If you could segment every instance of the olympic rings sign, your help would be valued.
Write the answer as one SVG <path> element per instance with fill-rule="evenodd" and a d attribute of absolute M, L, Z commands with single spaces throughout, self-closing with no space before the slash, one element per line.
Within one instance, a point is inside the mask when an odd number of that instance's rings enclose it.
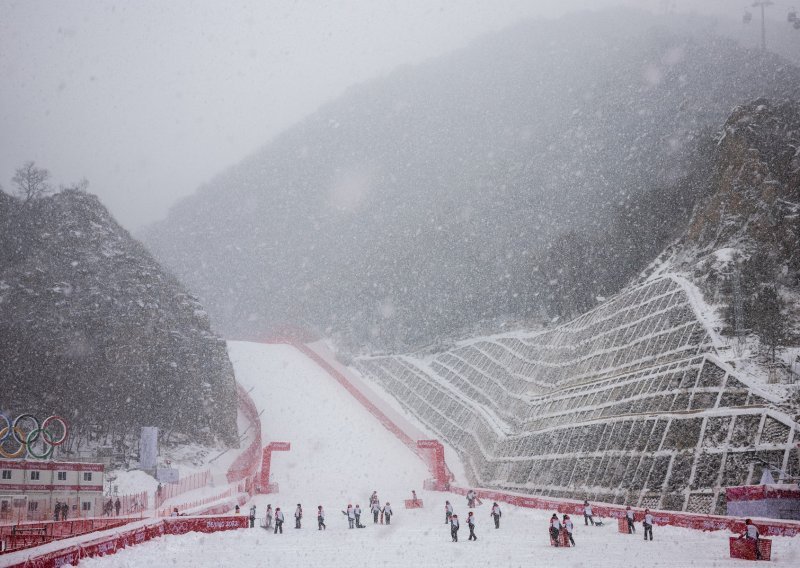
<path fill-rule="evenodd" d="M 68 435 L 68 426 L 64 419 L 55 415 L 50 416 L 41 422 L 32 414 L 22 414 L 12 421 L 4 414 L 0 412 L 0 457 L 12 459 L 23 457 L 27 454 L 34 459 L 47 459 L 51 457 L 56 447 L 61 445 L 65 442 Z M 5 447 L 7 439 L 18 446 L 12 452 Z"/>

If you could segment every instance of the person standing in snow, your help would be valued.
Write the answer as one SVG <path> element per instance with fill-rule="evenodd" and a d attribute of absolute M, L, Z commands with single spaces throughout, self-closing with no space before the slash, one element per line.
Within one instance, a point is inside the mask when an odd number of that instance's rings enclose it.
<path fill-rule="evenodd" d="M 445 524 L 449 524 L 453 514 L 453 507 L 451 503 L 450 503 L 448 499 L 445 504 L 445 508 L 446 518 Z"/>
<path fill-rule="evenodd" d="M 275 515 L 274 519 L 275 521 L 275 525 L 274 534 L 277 534 L 279 531 L 282 535 L 282 528 L 284 521 L 284 515 L 279 506 L 275 510 Z"/>
<path fill-rule="evenodd" d="M 378 522 L 381 509 L 380 505 L 378 501 L 372 501 L 370 507 L 371 507 L 371 511 L 373 514 L 374 525 L 375 524 L 379 523 Z"/>
<path fill-rule="evenodd" d="M 254 526 L 255 521 L 256 517 L 256 506 L 252 505 L 249 512 L 249 528 L 253 528 Z"/>
<path fill-rule="evenodd" d="M 354 515 L 353 506 L 349 503 L 346 510 L 341 512 L 347 517 L 350 529 L 353 529 L 354 527 L 355 516 Z"/>
<path fill-rule="evenodd" d="M 376 491 L 373 491 L 370 497 L 370 505 L 372 505 L 374 503 L 379 503 L 379 499 Z"/>
<path fill-rule="evenodd" d="M 554 513 L 551 518 L 549 528 L 551 543 L 554 546 L 558 547 L 559 545 L 558 539 L 561 528 L 561 524 L 556 514 Z"/>
<path fill-rule="evenodd" d="M 63 503 L 61 509 L 61 519 L 62 521 L 66 521 L 68 516 L 69 510 L 69 506 L 67 503 Z"/>
<path fill-rule="evenodd" d="M 382 511 L 386 521 L 386 524 L 389 525 L 391 521 L 391 517 L 393 513 L 389 502 L 386 502 L 386 503 Z"/>
<path fill-rule="evenodd" d="M 450 521 L 451 533 L 451 537 L 453 542 L 458 542 L 458 531 L 460 526 L 457 514 L 453 514 Z"/>
<path fill-rule="evenodd" d="M 634 512 L 629 505 L 626 508 L 626 517 L 628 532 L 628 534 L 635 534 L 635 525 L 634 527 L 635 516 Z"/>
<path fill-rule="evenodd" d="M 499 529 L 500 519 L 502 513 L 499 506 L 497 502 L 494 502 L 490 513 L 493 518 L 496 530 Z"/>
<path fill-rule="evenodd" d="M 474 508 L 475 504 L 475 498 L 476 494 L 475 494 L 474 490 L 470 489 L 467 493 L 466 495 L 467 503 L 468 508 Z"/>
<path fill-rule="evenodd" d="M 118 497 L 115 501 L 114 505 L 115 511 L 115 516 L 119 516 L 120 511 L 121 507 L 121 503 Z"/>
<path fill-rule="evenodd" d="M 563 527 L 567 534 L 570 542 L 573 547 L 575 546 L 575 542 L 573 538 L 573 524 L 568 514 L 563 514 Z"/>
<path fill-rule="evenodd" d="M 273 526 L 272 527 L 273 521 L 273 513 L 272 508 L 270 503 L 267 506 L 264 529 L 268 530 L 272 530 Z"/>
<path fill-rule="evenodd" d="M 590 521 L 592 525 L 596 525 L 593 519 L 592 508 L 588 501 L 584 501 L 583 512 L 585 521 L 585 525 L 589 526 Z"/>
<path fill-rule="evenodd" d="M 761 553 L 759 549 L 759 545 L 760 533 L 757 526 L 753 523 L 751 519 L 746 519 L 745 524 L 745 532 L 738 538 L 743 538 L 754 541 L 755 548 L 755 552 L 757 560 L 761 560 Z"/>
<path fill-rule="evenodd" d="M 355 522 L 356 528 L 362 528 L 365 526 L 360 523 L 361 509 L 359 504 L 357 504 L 354 509 L 353 511 L 355 518 Z"/>
<path fill-rule="evenodd" d="M 645 509 L 645 512 L 643 522 L 644 536 L 644 540 L 648 540 L 648 535 L 649 533 L 650 541 L 653 541 L 652 528 L 654 520 L 652 515 L 649 511 L 649 509 Z"/>
<path fill-rule="evenodd" d="M 468 514 L 467 522 L 470 533 L 468 540 L 477 540 L 477 537 L 474 532 L 475 524 L 475 516 L 471 510 Z"/>
<path fill-rule="evenodd" d="M 322 505 L 318 506 L 318 514 L 317 518 L 318 522 L 318 530 L 326 530 L 326 526 L 324 520 L 325 520 L 325 516 L 324 511 Z"/>
<path fill-rule="evenodd" d="M 302 510 L 301 504 L 298 503 L 294 514 L 295 522 L 295 526 L 296 530 L 301 528 Z"/>

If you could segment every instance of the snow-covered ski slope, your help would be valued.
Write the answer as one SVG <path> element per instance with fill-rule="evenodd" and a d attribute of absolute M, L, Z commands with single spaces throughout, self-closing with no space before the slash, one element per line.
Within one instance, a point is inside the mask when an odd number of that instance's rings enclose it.
<path fill-rule="evenodd" d="M 601 527 L 584 527 L 582 519 L 576 519 L 575 549 L 550 548 L 546 531 L 549 512 L 504 506 L 500 530 L 494 530 L 489 514 L 490 502 L 476 508 L 478 542 L 468 542 L 466 526 L 459 533 L 459 543 L 452 543 L 443 512 L 444 500 L 450 499 L 463 521 L 468 513 L 463 496 L 421 491 L 421 483 L 429 474 L 422 461 L 373 418 L 326 373 L 290 346 L 231 343 L 229 348 L 239 382 L 253 388 L 251 395 L 260 409 L 265 441 L 291 441 L 291 452 L 274 454 L 272 470 L 281 493 L 256 497 L 254 501 L 261 516 L 268 502 L 288 512 L 284 535 L 273 535 L 260 528 L 207 535 L 195 534 L 160 538 L 107 557 L 82 561 L 81 566 L 104 568 L 140 566 L 207 567 L 225 566 L 366 567 L 407 567 L 492 566 L 496 567 L 583 566 L 618 568 L 623 565 L 670 566 L 741 566 L 743 562 L 728 559 L 727 534 L 701 532 L 670 527 L 655 527 L 653 542 L 644 542 L 640 535 L 619 535 L 614 522 Z M 349 503 L 365 505 L 372 490 L 377 490 L 382 502 L 391 501 L 396 514 L 390 526 L 373 524 L 368 514 L 362 519 L 367 528 L 349 530 L 341 510 Z M 774 565 L 793 566 L 800 564 L 800 539 L 775 538 L 773 549 Z M 402 503 L 414 488 L 425 503 L 424 509 L 404 510 Z M 328 530 L 321 532 L 316 529 L 315 510 L 320 503 L 326 508 Z M 292 512 L 298 502 L 303 504 L 305 515 L 301 531 L 293 528 Z"/>
<path fill-rule="evenodd" d="M 691 283 L 677 275 L 667 275 L 630 287 L 578 318 L 543 331 L 524 331 L 466 340 L 442 352 L 356 358 L 355 366 L 364 376 L 387 391 L 442 439 L 459 451 L 472 478 L 483 487 L 549 496 L 708 514 L 725 514 L 725 486 L 757 483 L 761 476 L 760 459 L 779 471 L 797 466 L 800 426 L 774 387 L 740 372 L 729 362 L 711 310 Z"/>

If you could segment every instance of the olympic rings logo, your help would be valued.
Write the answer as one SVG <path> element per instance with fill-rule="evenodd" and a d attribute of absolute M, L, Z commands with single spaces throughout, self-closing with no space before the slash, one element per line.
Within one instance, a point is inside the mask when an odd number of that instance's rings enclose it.
<path fill-rule="evenodd" d="M 0 430 L 0 456 L 10 459 L 23 458 L 26 454 L 35 459 L 47 459 L 51 457 L 56 447 L 61 445 L 65 442 L 68 435 L 68 426 L 64 419 L 55 415 L 50 416 L 41 422 L 32 414 L 22 414 L 12 421 L 4 414 L 0 412 L 0 425 L 5 424 Z M 12 446 L 11 451 L 6 446 L 9 440 Z M 12 447 L 16 444 L 16 448 Z"/>

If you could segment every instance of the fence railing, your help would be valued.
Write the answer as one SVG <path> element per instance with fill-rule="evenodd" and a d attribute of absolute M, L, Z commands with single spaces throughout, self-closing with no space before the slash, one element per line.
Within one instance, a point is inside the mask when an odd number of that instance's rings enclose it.
<path fill-rule="evenodd" d="M 182 479 L 177 483 L 164 484 L 156 491 L 155 500 L 155 507 L 160 508 L 164 502 L 182 494 L 207 486 L 211 483 L 211 474 L 210 470 L 205 470 L 188 476 Z"/>

